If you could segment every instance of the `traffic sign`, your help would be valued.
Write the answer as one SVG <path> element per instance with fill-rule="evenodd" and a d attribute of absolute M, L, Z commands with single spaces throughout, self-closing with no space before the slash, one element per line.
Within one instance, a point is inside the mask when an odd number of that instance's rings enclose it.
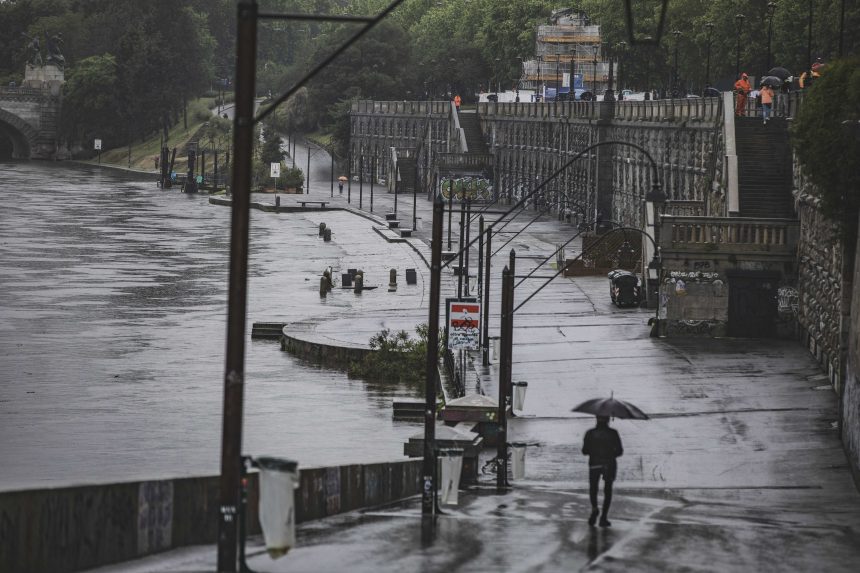
<path fill-rule="evenodd" d="M 278 162 L 272 162 L 270 165 L 270 176 L 273 178 L 279 178 L 280 176 L 280 172 L 281 164 Z"/>
<path fill-rule="evenodd" d="M 94 142 L 94 149 L 97 150 L 101 150 L 102 148 L 102 140 L 100 139 L 95 139 Z"/>
<path fill-rule="evenodd" d="M 480 328 L 481 304 L 477 302 L 448 301 L 449 306 L 448 319 L 448 348 L 453 349 L 461 349 L 478 350 L 480 346 Z"/>

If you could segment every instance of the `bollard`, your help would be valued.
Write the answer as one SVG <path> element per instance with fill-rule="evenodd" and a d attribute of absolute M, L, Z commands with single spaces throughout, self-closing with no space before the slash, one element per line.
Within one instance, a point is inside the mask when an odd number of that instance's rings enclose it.
<path fill-rule="evenodd" d="M 326 296 L 329 289 L 328 288 L 328 282 L 325 276 L 321 276 L 320 279 L 319 293 L 321 297 L 325 297 Z"/>
<path fill-rule="evenodd" d="M 280 197 L 281 196 L 277 195 L 275 197 L 275 204 L 276 208 L 279 208 L 280 206 Z"/>
<path fill-rule="evenodd" d="M 413 285 L 417 284 L 417 274 L 416 269 L 412 268 L 408 268 L 405 272 L 406 284 L 409 285 Z"/>
<path fill-rule="evenodd" d="M 323 234 L 324 242 L 330 242 L 331 240 L 331 232 L 332 232 L 330 228 L 326 228 Z"/>
<path fill-rule="evenodd" d="M 397 276 L 396 278 L 397 273 L 396 269 L 390 269 L 390 280 L 389 285 L 388 292 L 395 292 L 397 289 Z"/>
<path fill-rule="evenodd" d="M 354 293 L 360 293 L 363 287 L 363 272 L 359 271 L 354 277 L 353 281 L 354 287 Z"/>
<path fill-rule="evenodd" d="M 332 272 L 330 268 L 325 270 L 323 274 L 323 278 L 325 282 L 327 292 L 331 290 L 333 286 L 332 276 Z"/>
<path fill-rule="evenodd" d="M 326 224 L 323 222 L 322 221 L 319 225 L 319 236 L 323 236 L 326 228 Z"/>

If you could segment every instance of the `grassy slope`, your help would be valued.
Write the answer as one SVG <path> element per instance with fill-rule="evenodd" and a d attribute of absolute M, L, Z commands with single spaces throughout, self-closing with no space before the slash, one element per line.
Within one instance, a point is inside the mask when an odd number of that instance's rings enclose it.
<path fill-rule="evenodd" d="M 212 114 L 210 109 L 214 107 L 214 97 L 193 100 L 188 103 L 188 129 L 185 129 L 182 119 L 170 129 L 167 144 L 170 149 L 177 148 L 177 154 L 174 170 L 183 171 L 178 167 L 186 165 L 188 159 L 181 154 L 183 147 Z M 131 149 L 131 168 L 150 171 L 155 171 L 154 159 L 159 153 L 161 142 L 161 133 L 159 132 L 142 141 L 136 142 Z M 115 165 L 128 168 L 128 147 L 114 149 L 103 151 L 101 157 L 102 164 Z"/>

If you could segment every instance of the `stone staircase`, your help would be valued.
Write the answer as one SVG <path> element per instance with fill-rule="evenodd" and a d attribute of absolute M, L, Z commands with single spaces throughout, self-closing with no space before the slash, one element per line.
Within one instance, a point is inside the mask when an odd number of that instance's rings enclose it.
<path fill-rule="evenodd" d="M 787 121 L 783 118 L 776 118 L 769 120 L 767 125 L 763 125 L 761 118 L 741 117 L 735 119 L 735 132 L 738 160 L 739 200 L 739 216 L 744 217 L 771 218 L 796 218 L 791 192 L 792 186 L 792 162 Z"/>
<path fill-rule="evenodd" d="M 469 154 L 488 154 L 488 149 L 481 130 L 479 117 L 475 111 L 461 111 L 459 114 L 459 120 L 460 126 L 464 131 Z"/>

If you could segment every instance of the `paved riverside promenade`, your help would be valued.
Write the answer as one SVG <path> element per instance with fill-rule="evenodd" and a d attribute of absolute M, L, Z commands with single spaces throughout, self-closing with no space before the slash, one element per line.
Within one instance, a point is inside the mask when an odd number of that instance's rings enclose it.
<path fill-rule="evenodd" d="M 524 411 L 509 423 L 509 440 L 539 444 L 528 448 L 525 480 L 516 481 L 508 494 L 496 495 L 493 475 L 482 476 L 480 485 L 460 493 L 460 506 L 444 508 L 433 529 L 422 529 L 419 499 L 300 525 L 297 547 L 279 561 L 270 560 L 257 537 L 248 543 L 250 569 L 261 572 L 394 571 L 454 572 L 517 571 L 856 571 L 860 556 L 860 495 L 855 487 L 836 432 L 837 399 L 816 364 L 799 344 L 782 341 L 729 339 L 652 339 L 646 322 L 653 312 L 643 309 L 617 309 L 611 305 L 605 276 L 556 280 L 515 314 L 512 379 L 529 382 Z M 582 436 L 594 420 L 569 411 L 582 400 L 611 394 L 639 405 L 652 419 L 648 421 L 613 421 L 624 443 L 609 528 L 588 527 L 587 461 L 580 453 Z M 499 273 L 512 246 L 518 254 L 517 274 L 522 275 L 573 233 L 573 227 L 550 218 L 534 224 L 494 258 L 491 330 L 498 331 Z M 409 325 L 426 320 L 426 310 L 408 309 L 398 312 L 354 309 L 359 312 L 312 323 L 305 335 L 334 343 L 363 344 L 380 323 Z M 130 563 L 97 569 L 102 572 L 190 572 L 215 570 L 215 546 L 184 548 Z M 481 367 L 477 357 L 468 381 L 468 389 L 496 396 L 497 366 Z M 419 239 L 429 234 L 429 203 L 419 199 L 418 208 L 423 224 Z M 516 301 L 523 301 L 542 280 L 526 280 L 517 290 Z M 391 197 L 376 193 L 373 210 L 384 215 Z M 451 295 L 453 280 L 447 273 L 442 297 Z M 515 230 L 531 218 L 522 216 L 504 230 Z M 497 249 L 506 235 L 493 239 Z"/>

